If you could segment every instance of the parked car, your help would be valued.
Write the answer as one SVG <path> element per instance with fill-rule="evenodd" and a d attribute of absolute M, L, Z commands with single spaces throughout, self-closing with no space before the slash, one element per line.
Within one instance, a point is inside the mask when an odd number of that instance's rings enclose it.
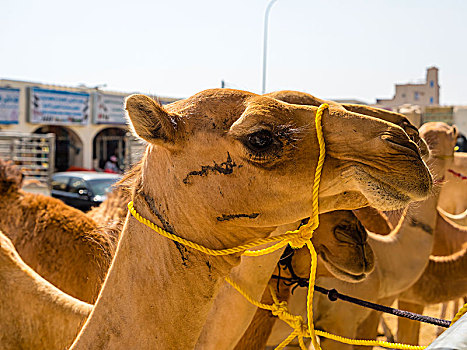
<path fill-rule="evenodd" d="M 106 199 L 107 193 L 111 191 L 111 186 L 121 178 L 121 175 L 108 173 L 104 173 L 80 171 L 75 171 L 71 172 L 63 172 L 55 173 L 52 177 L 52 188 L 51 195 L 61 200 L 71 206 L 86 211 L 92 207 L 100 204 Z"/>

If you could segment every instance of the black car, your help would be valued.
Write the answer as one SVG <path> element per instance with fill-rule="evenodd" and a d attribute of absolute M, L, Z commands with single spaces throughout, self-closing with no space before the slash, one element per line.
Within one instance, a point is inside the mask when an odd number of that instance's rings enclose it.
<path fill-rule="evenodd" d="M 75 171 L 77 172 L 65 172 L 55 173 L 52 178 L 52 188 L 51 195 L 56 198 L 60 199 L 67 204 L 73 207 L 86 211 L 92 207 L 100 204 L 106 199 L 107 193 L 111 191 L 111 186 L 121 178 L 121 175 L 108 173 L 86 172 Z"/>

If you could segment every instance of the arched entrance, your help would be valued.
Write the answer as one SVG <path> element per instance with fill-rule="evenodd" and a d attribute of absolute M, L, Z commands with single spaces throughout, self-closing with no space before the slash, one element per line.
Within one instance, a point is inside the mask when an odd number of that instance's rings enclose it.
<path fill-rule="evenodd" d="M 93 162 L 95 170 L 100 170 L 104 169 L 105 164 L 107 160 L 109 160 L 111 156 L 116 156 L 118 161 L 118 165 L 122 168 L 123 163 L 125 155 L 125 136 L 128 130 L 121 128 L 111 127 L 113 128 L 106 128 L 100 131 L 95 137 L 93 141 Z"/>
<path fill-rule="evenodd" d="M 83 147 L 82 141 L 76 133 L 70 129 L 62 126 L 49 125 L 47 126 L 42 126 L 33 132 L 37 134 L 54 133 L 56 137 L 55 152 L 55 171 L 65 171 L 73 166 L 78 167 L 82 167 L 83 159 L 82 151 Z"/>
<path fill-rule="evenodd" d="M 467 140 L 465 136 L 463 134 L 459 133 L 457 140 L 456 146 L 457 145 L 459 147 L 458 151 L 461 152 L 467 152 Z"/>

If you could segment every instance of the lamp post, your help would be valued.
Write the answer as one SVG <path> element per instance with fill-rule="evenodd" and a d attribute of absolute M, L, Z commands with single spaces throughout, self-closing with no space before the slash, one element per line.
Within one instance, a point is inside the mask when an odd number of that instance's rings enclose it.
<path fill-rule="evenodd" d="M 268 26 L 268 20 L 270 11 L 272 6 L 277 0 L 271 0 L 268 5 L 265 12 L 264 28 L 263 55 L 263 65 L 262 86 L 262 94 L 266 93 L 265 92 L 266 84 L 266 74 L 267 52 L 267 48 Z"/>

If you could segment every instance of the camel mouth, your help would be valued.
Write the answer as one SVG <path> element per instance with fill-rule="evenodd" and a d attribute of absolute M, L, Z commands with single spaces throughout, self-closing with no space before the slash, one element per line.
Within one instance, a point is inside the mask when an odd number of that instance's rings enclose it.
<path fill-rule="evenodd" d="M 334 263 L 327 257 L 325 251 L 318 253 L 328 271 L 337 278 L 346 282 L 355 283 L 359 282 L 367 278 L 368 274 L 367 272 L 357 273 L 353 273 L 345 270 Z"/>
<path fill-rule="evenodd" d="M 361 191 L 368 201 L 369 204 L 379 210 L 394 210 L 402 208 L 409 204 L 410 202 L 423 200 L 429 195 L 433 185 L 433 180 L 427 168 L 425 173 L 421 173 L 417 174 L 421 179 L 417 182 L 415 186 L 407 184 L 407 178 L 408 174 L 405 176 L 401 175 L 399 181 L 386 181 L 385 177 L 386 173 L 381 171 L 376 171 L 366 164 L 360 163 L 354 167 L 356 178 Z"/>

